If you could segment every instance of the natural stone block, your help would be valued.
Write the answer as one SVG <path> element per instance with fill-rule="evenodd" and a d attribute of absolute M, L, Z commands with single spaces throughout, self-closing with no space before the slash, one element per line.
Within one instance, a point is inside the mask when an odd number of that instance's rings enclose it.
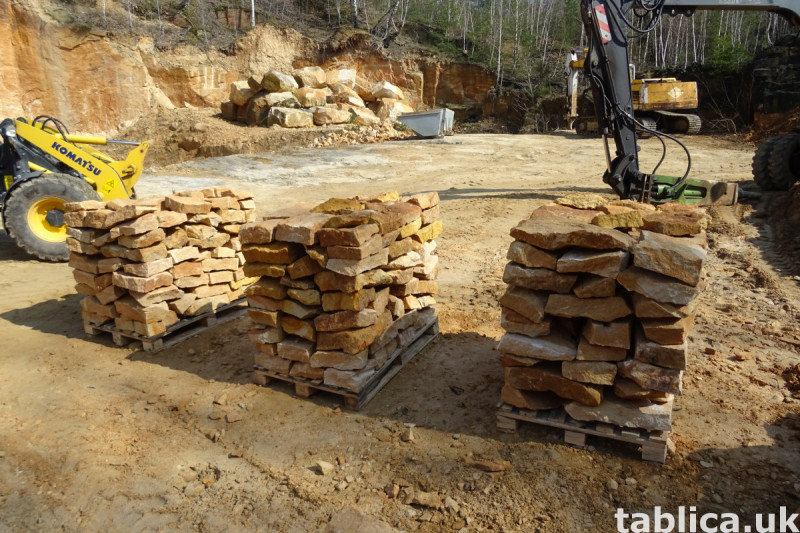
<path fill-rule="evenodd" d="M 375 234 L 360 246 L 332 246 L 327 248 L 327 253 L 330 259 L 345 259 L 358 261 L 364 259 L 377 253 L 383 248 L 382 243 L 382 239 L 380 234 Z"/>
<path fill-rule="evenodd" d="M 308 363 L 314 350 L 314 343 L 307 340 L 295 337 L 288 337 L 277 344 L 277 352 L 279 357 L 303 363 Z"/>
<path fill-rule="evenodd" d="M 500 300 L 500 304 L 504 306 L 533 322 L 539 323 L 545 318 L 545 309 L 548 298 L 548 294 L 544 292 L 539 292 L 517 287 L 509 286 Z"/>
<path fill-rule="evenodd" d="M 281 301 L 287 297 L 287 287 L 281 284 L 279 280 L 274 278 L 263 278 L 248 287 L 246 291 L 248 296 L 258 295 Z"/>
<path fill-rule="evenodd" d="M 419 242 L 425 242 L 430 241 L 440 236 L 443 231 L 443 224 L 441 220 L 438 220 L 425 226 L 422 226 L 416 234 L 411 237 Z"/>
<path fill-rule="evenodd" d="M 261 277 L 263 276 L 279 278 L 283 277 L 286 271 L 286 265 L 278 265 L 256 262 L 247 262 L 243 267 L 244 274 L 248 277 Z"/>
<path fill-rule="evenodd" d="M 580 298 L 602 298 L 614 296 L 616 293 L 617 284 L 614 278 L 603 277 L 592 274 L 583 274 L 579 276 L 578 280 L 573 288 L 572 292 Z"/>
<path fill-rule="evenodd" d="M 500 352 L 519 356 L 551 361 L 565 361 L 574 359 L 577 352 L 577 345 L 573 339 L 561 332 L 556 331 L 547 336 L 534 338 L 518 334 L 507 333 L 501 339 L 497 348 Z"/>
<path fill-rule="evenodd" d="M 364 350 L 355 354 L 351 354 L 341 351 L 317 351 L 311 356 L 310 365 L 315 368 L 334 368 L 338 370 L 361 370 L 366 366 L 369 354 L 369 350 Z"/>
<path fill-rule="evenodd" d="M 102 274 L 94 274 L 80 270 L 73 270 L 73 277 L 77 283 L 89 286 L 94 292 L 98 292 L 112 284 L 112 273 Z"/>
<path fill-rule="evenodd" d="M 556 395 L 550 392 L 535 392 L 519 390 L 505 383 L 501 390 L 501 401 L 506 404 L 514 406 L 519 408 L 537 411 L 553 409 L 559 407 L 563 404 L 563 400 Z"/>
<path fill-rule="evenodd" d="M 562 398 L 574 400 L 583 404 L 592 406 L 600 404 L 603 398 L 602 387 L 594 385 L 576 382 L 563 377 L 560 369 L 561 363 L 543 363 L 530 367 L 506 367 L 505 372 L 505 384 L 520 390 L 535 391 L 550 391 Z"/>
<path fill-rule="evenodd" d="M 252 308 L 248 308 L 248 315 L 256 323 L 272 327 L 280 327 L 280 312 L 276 311 L 269 311 Z"/>
<path fill-rule="evenodd" d="M 316 340 L 316 333 L 313 326 L 313 322 L 301 320 L 294 317 L 284 315 L 281 320 L 280 327 L 288 334 L 296 336 L 312 342 Z"/>
<path fill-rule="evenodd" d="M 641 210 L 628 209 L 624 211 L 622 210 L 616 212 L 597 215 L 592 221 L 592 224 L 606 228 L 638 228 L 644 225 Z"/>
<path fill-rule="evenodd" d="M 130 291 L 130 294 L 139 305 L 146 307 L 157 303 L 179 299 L 185 294 L 181 289 L 173 285 L 168 285 L 170 286 L 161 287 L 148 292 L 144 292 Z"/>
<path fill-rule="evenodd" d="M 150 262 L 168 257 L 166 245 L 163 242 L 146 248 L 133 249 L 127 250 L 124 257 L 131 261 L 143 263 Z"/>
<path fill-rule="evenodd" d="M 254 343 L 271 344 L 277 344 L 285 339 L 285 334 L 282 329 L 275 327 L 265 327 L 263 328 L 258 328 L 250 330 L 249 336 Z"/>
<path fill-rule="evenodd" d="M 555 250 L 571 246 L 594 249 L 616 249 L 627 250 L 633 243 L 633 239 L 624 233 L 614 230 L 588 224 L 552 217 L 538 217 L 533 219 L 525 220 L 511 230 L 511 236 L 516 239 L 546 250 Z"/>
<path fill-rule="evenodd" d="M 421 217 L 422 224 L 425 226 L 429 225 L 441 219 L 440 208 L 438 205 L 428 209 L 423 210 Z"/>
<path fill-rule="evenodd" d="M 293 300 L 283 300 L 280 308 L 283 312 L 300 319 L 309 319 L 314 317 L 320 313 L 320 309 L 317 307 L 306 306 Z"/>
<path fill-rule="evenodd" d="M 291 92 L 298 88 L 298 84 L 294 77 L 275 70 L 269 70 L 263 77 L 261 81 L 261 87 L 265 90 L 271 93 Z"/>
<path fill-rule="evenodd" d="M 558 255 L 548 251 L 542 250 L 524 242 L 518 241 L 514 241 L 509 248 L 507 255 L 507 259 L 525 266 L 535 268 L 544 268 L 552 270 L 556 270 Z"/>
<path fill-rule="evenodd" d="M 614 385 L 614 394 L 624 400 L 648 400 L 660 403 L 665 403 L 674 397 L 672 395 L 664 392 L 644 389 L 632 380 L 618 376 Z"/>
<path fill-rule="evenodd" d="M 406 198 L 407 202 L 414 204 L 420 207 L 420 209 L 425 210 L 432 208 L 440 204 L 440 199 L 439 194 L 436 190 L 431 192 L 423 193 L 419 193 Z"/>
<path fill-rule="evenodd" d="M 203 198 L 196 198 L 173 195 L 165 198 L 165 208 L 170 211 L 187 214 L 194 214 L 211 213 L 211 204 Z"/>
<path fill-rule="evenodd" d="M 570 274 L 561 274 L 545 268 L 528 268 L 513 262 L 509 262 L 506 266 L 503 276 L 503 281 L 507 284 L 534 290 L 546 290 L 559 293 L 569 293 L 577 280 L 578 275 Z"/>
<path fill-rule="evenodd" d="M 321 230 L 332 216 L 324 213 L 306 213 L 282 221 L 277 226 L 275 230 L 275 239 L 277 240 L 308 245 L 315 244 L 317 231 Z"/>
<path fill-rule="evenodd" d="M 565 378 L 584 383 L 588 383 L 600 385 L 613 385 L 617 370 L 616 364 L 609 362 L 605 362 L 577 360 L 575 361 L 564 361 L 562 364 L 562 374 Z"/>
<path fill-rule="evenodd" d="M 302 246 L 293 243 L 283 242 L 275 242 L 264 244 L 250 244 L 242 246 L 242 252 L 245 258 L 248 263 L 263 263 L 279 265 L 289 265 L 303 256 L 304 252 Z"/>
<path fill-rule="evenodd" d="M 644 332 L 645 337 L 651 341 L 664 345 L 676 345 L 684 343 L 693 324 L 694 317 L 684 317 L 682 318 L 651 318 L 641 319 L 640 323 Z"/>
<path fill-rule="evenodd" d="M 186 261 L 175 265 L 172 267 L 171 272 L 174 278 L 181 278 L 189 276 L 201 276 L 203 273 L 203 266 L 201 262 Z"/>
<path fill-rule="evenodd" d="M 403 255 L 392 260 L 385 265 L 385 269 L 390 270 L 406 269 L 416 267 L 424 264 L 422 257 L 417 251 L 411 251 Z"/>
<path fill-rule="evenodd" d="M 370 381 L 376 372 L 374 369 L 367 369 L 355 371 L 345 371 L 332 368 L 326 368 L 324 372 L 324 383 L 329 386 L 338 387 L 355 392 L 362 390 Z"/>
<path fill-rule="evenodd" d="M 199 286 L 190 290 L 199 298 L 209 298 L 209 297 L 227 294 L 229 290 L 229 283 L 222 283 L 224 284 L 213 285 L 209 285 Z"/>
<path fill-rule="evenodd" d="M 214 258 L 210 257 L 201 261 L 204 272 L 225 271 L 223 270 L 232 271 L 237 270 L 239 266 L 239 262 L 237 258 Z"/>
<path fill-rule="evenodd" d="M 275 229 L 282 219 L 273 219 L 253 222 L 242 225 L 239 232 L 239 239 L 242 244 L 267 244 L 273 241 Z"/>
<path fill-rule="evenodd" d="M 388 257 L 388 249 L 383 249 L 377 253 L 364 259 L 358 260 L 337 259 L 331 258 L 327 261 L 326 268 L 334 272 L 348 276 L 355 276 L 359 274 L 385 265 L 389 262 Z"/>
<path fill-rule="evenodd" d="M 209 273 L 209 284 L 213 284 L 230 283 L 234 281 L 234 276 L 232 271 L 227 270 L 225 271 L 213 271 Z"/>
<path fill-rule="evenodd" d="M 700 209 L 694 209 L 693 211 L 683 213 L 677 212 L 673 213 L 661 211 L 643 214 L 643 229 L 657 233 L 673 236 L 679 236 L 696 235 L 706 230 L 709 225 L 710 218 L 705 212 Z"/>
<path fill-rule="evenodd" d="M 289 297 L 307 306 L 317 306 L 321 305 L 321 295 L 319 291 L 311 289 L 293 289 L 288 289 L 287 293 Z"/>
<path fill-rule="evenodd" d="M 196 301 L 197 297 L 194 293 L 183 293 L 181 297 L 177 299 L 169 301 L 168 303 L 170 310 L 174 312 L 179 315 L 185 315 L 190 306 Z"/>
<path fill-rule="evenodd" d="M 699 294 L 702 287 L 689 285 L 670 277 L 636 267 L 630 267 L 618 276 L 617 281 L 627 290 L 638 293 L 648 298 L 661 302 L 670 303 L 682 306 L 692 303 Z"/>
<path fill-rule="evenodd" d="M 316 330 L 322 332 L 333 332 L 367 327 L 373 325 L 377 320 L 378 316 L 382 313 L 383 309 L 379 311 L 374 309 L 364 309 L 359 311 L 342 311 L 333 313 L 323 314 L 316 317 L 314 322 Z M 388 303 L 388 296 L 386 300 Z"/>
<path fill-rule="evenodd" d="M 196 247 L 192 246 L 187 246 L 185 247 L 169 250 L 167 252 L 173 263 L 177 264 L 185 261 L 198 259 L 200 256 L 200 251 Z"/>
<path fill-rule="evenodd" d="M 337 292 L 327 292 L 322 295 L 322 304 L 323 310 L 327 312 L 338 311 L 360 311 L 367 308 L 370 303 L 376 299 L 376 289 L 362 289 L 351 293 Z"/>
<path fill-rule="evenodd" d="M 573 295 L 555 294 L 550 294 L 544 311 L 548 314 L 561 317 L 571 318 L 582 317 L 604 322 L 610 322 L 631 314 L 631 310 L 624 298 L 620 297 L 598 298 L 579 298 Z"/>
<path fill-rule="evenodd" d="M 671 431 L 672 401 L 668 402 L 662 405 L 645 400 L 621 400 L 609 395 L 600 405 L 591 407 L 575 402 L 566 403 L 564 407 L 567 413 L 574 419 L 584 421 L 596 421 L 623 427 L 638 428 L 653 431 Z"/>
<path fill-rule="evenodd" d="M 600 322 L 592 320 L 586 321 L 582 332 L 587 341 L 595 345 L 627 349 L 631 347 L 631 322 L 628 318 L 611 322 Z"/>
<path fill-rule="evenodd" d="M 188 236 L 186 232 L 183 228 L 176 228 L 169 233 L 166 237 L 164 243 L 168 249 L 175 249 L 183 247 L 187 245 L 189 240 Z"/>
<path fill-rule="evenodd" d="M 174 277 L 168 272 L 161 272 L 148 277 L 141 277 L 124 274 L 116 271 L 113 275 L 112 282 L 116 286 L 133 291 L 144 293 L 152 291 L 160 287 L 165 287 L 171 285 Z"/>
<path fill-rule="evenodd" d="M 501 327 L 508 333 L 514 333 L 524 335 L 530 337 L 544 337 L 549 335 L 551 331 L 551 321 L 547 317 L 538 323 L 530 321 L 530 320 L 509 308 L 504 307 L 502 311 L 501 320 Z"/>
<path fill-rule="evenodd" d="M 317 235 L 319 240 L 319 244 L 324 247 L 341 246 L 362 246 L 374 235 L 378 233 L 379 229 L 378 224 L 364 224 L 353 228 L 328 228 L 320 230 Z"/>
<path fill-rule="evenodd" d="M 278 125 L 287 128 L 296 128 L 309 127 L 313 126 L 313 115 L 308 111 L 301 109 L 295 109 L 287 107 L 271 107 L 268 114 L 267 121 L 268 126 Z"/>
<path fill-rule="evenodd" d="M 635 360 L 628 360 L 618 363 L 618 370 L 621 376 L 631 379 L 645 389 L 660 391 L 677 395 L 681 395 L 682 385 L 682 380 L 683 370 L 669 369 L 642 362 L 634 359 Z"/>
<path fill-rule="evenodd" d="M 203 274 L 196 276 L 188 276 L 176 278 L 173 283 L 178 287 L 184 289 L 188 289 L 201 286 L 203 285 L 207 285 L 209 281 L 208 274 Z"/>
<path fill-rule="evenodd" d="M 639 330 L 636 337 L 634 358 L 639 361 L 667 368 L 682 370 L 686 369 L 688 345 L 686 341 L 679 344 L 665 345 L 649 341 L 645 337 L 643 332 Z"/>
<path fill-rule="evenodd" d="M 635 315 L 640 318 L 680 318 L 694 315 L 699 300 L 695 299 L 690 304 L 683 306 L 660 302 L 655 301 L 637 293 L 633 293 L 632 298 Z"/>
<path fill-rule="evenodd" d="M 161 302 L 150 306 L 144 307 L 140 305 L 130 296 L 126 296 L 115 301 L 114 304 L 117 313 L 138 322 L 149 323 L 160 321 L 164 319 L 170 311 L 166 302 Z"/>
<path fill-rule="evenodd" d="M 707 253 L 703 247 L 694 243 L 689 239 L 668 236 L 643 230 L 640 239 L 633 249 L 635 266 L 662 274 L 682 281 L 690 285 L 695 286 L 700 282 L 702 269 Z"/>
<path fill-rule="evenodd" d="M 598 210 L 582 209 L 578 209 L 568 206 L 556 204 L 548 204 L 535 209 L 531 214 L 529 218 L 552 217 L 589 224 L 597 215 L 603 213 Z"/>
<path fill-rule="evenodd" d="M 628 350 L 624 348 L 619 348 L 595 345 L 588 342 L 585 338 L 581 337 L 578 347 L 576 360 L 587 361 L 612 361 L 614 362 L 623 361 L 627 358 Z"/>
<path fill-rule="evenodd" d="M 325 72 L 321 67 L 315 66 L 311 66 L 293 70 L 293 75 L 294 79 L 301 87 L 322 88 L 326 87 L 327 83 Z"/>
<path fill-rule="evenodd" d="M 629 263 L 630 255 L 627 251 L 622 250 L 604 251 L 584 250 L 579 249 L 566 251 L 558 260 L 557 267 L 557 271 L 566 273 L 583 272 L 598 275 L 603 277 L 615 279 L 619 274 Z"/>
<path fill-rule="evenodd" d="M 322 332 L 318 333 L 317 349 L 321 351 L 341 350 L 350 354 L 355 354 L 368 348 L 380 332 L 378 323 L 373 325 L 363 328 L 333 332 Z"/>

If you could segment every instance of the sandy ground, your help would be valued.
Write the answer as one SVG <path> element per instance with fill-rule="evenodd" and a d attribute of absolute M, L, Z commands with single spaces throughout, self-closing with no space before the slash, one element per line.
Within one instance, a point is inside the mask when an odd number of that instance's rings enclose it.
<path fill-rule="evenodd" d="M 139 194 L 221 185 L 253 190 L 261 212 L 291 203 L 391 191 L 440 191 L 445 232 L 439 240 L 442 269 L 439 303 L 442 336 L 423 351 L 360 413 L 341 409 L 337 397 L 320 394 L 307 401 L 294 397 L 292 388 L 281 384 L 259 387 L 249 381 L 252 356 L 246 316 L 212 329 L 177 346 L 152 354 L 115 347 L 110 338 L 85 336 L 69 267 L 29 260 L 4 237 L 0 241 L 0 325 L 4 336 L 0 353 L 0 531 L 320 531 L 336 512 L 349 506 L 406 531 L 614 531 L 614 509 L 651 513 L 654 506 L 696 505 L 702 511 L 735 513 L 751 523 L 755 512 L 797 511 L 800 501 L 799 277 L 777 253 L 758 197 L 735 207 L 714 210 L 707 287 L 690 343 L 690 364 L 683 396 L 676 401 L 672 450 L 665 466 L 641 463 L 636 446 L 591 439 L 588 451 L 564 446 L 562 432 L 526 424 L 517 435 L 497 432 L 495 418 L 502 373 L 494 346 L 500 334 L 498 301 L 510 228 L 538 206 L 573 190 L 611 194 L 600 179 L 605 165 L 601 142 L 564 133 L 543 136 L 456 136 L 437 141 L 411 141 L 217 158 L 161 168 L 142 177 Z M 692 151 L 694 177 L 738 181 L 749 191 L 752 146 L 696 136 L 685 140 Z M 438 508 L 404 504 L 406 494 L 435 491 L 449 506 Z M 476 469 L 472 460 L 510 460 L 511 470 L 492 474 Z M 657 141 L 644 141 L 643 167 L 651 166 L 659 157 Z M 662 173 L 682 173 L 685 160 L 674 150 Z M 319 459 L 337 465 L 333 473 L 320 475 L 312 468 Z M 385 486 L 399 486 L 399 498 L 388 498 Z M 408 443 L 399 437 L 411 426 L 414 438 Z"/>

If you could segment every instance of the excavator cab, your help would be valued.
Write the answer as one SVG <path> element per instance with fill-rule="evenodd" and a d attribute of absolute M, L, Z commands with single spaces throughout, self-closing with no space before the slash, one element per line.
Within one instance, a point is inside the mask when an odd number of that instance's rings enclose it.
<path fill-rule="evenodd" d="M 90 200 L 110 200 L 135 197 L 134 186 L 141 174 L 149 143 L 111 140 L 101 137 L 70 134 L 61 121 L 48 116 L 40 116 L 30 121 L 23 118 L 3 120 L 0 124 L 0 170 L 3 180 L 0 190 L 0 203 L 4 228 L 8 235 L 29 254 L 46 261 L 66 261 L 70 255 L 66 245 L 67 232 L 64 222 L 64 207 L 66 203 Z M 135 145 L 125 160 L 117 161 L 94 147 L 111 143 Z"/>

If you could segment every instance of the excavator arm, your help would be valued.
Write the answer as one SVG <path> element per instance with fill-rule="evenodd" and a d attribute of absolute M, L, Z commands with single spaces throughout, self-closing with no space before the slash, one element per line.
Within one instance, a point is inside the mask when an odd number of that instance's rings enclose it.
<path fill-rule="evenodd" d="M 581 0 L 581 15 L 588 39 L 588 51 L 584 64 L 584 73 L 591 84 L 599 126 L 606 144 L 607 168 L 603 178 L 621 197 L 645 202 L 660 203 L 672 201 L 705 205 L 712 204 L 732 204 L 736 202 L 737 188 L 735 184 L 709 182 L 688 178 L 688 172 L 680 178 L 648 174 L 640 171 L 629 67 L 628 48 L 628 32 L 635 30 L 628 21 L 628 15 L 632 9 L 651 13 L 654 22 L 663 14 L 692 14 L 698 9 L 757 10 L 774 12 L 784 16 L 794 23 L 800 23 L 800 1 L 796 0 Z M 609 144 L 609 137 L 613 138 L 616 150 L 612 156 Z"/>

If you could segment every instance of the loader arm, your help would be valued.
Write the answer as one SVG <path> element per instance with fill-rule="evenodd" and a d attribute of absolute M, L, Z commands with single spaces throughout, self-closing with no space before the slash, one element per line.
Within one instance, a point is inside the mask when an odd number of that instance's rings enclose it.
<path fill-rule="evenodd" d="M 100 137 L 64 134 L 38 123 L 31 124 L 21 120 L 15 120 L 16 138 L 23 140 L 31 148 L 32 156 L 27 162 L 30 169 L 20 169 L 23 173 L 29 171 L 57 172 L 53 162 L 62 163 L 84 178 L 97 192 L 104 201 L 133 197 L 133 187 L 138 180 L 143 169 L 143 161 L 149 146 L 147 142 L 137 143 L 127 143 L 136 145 L 125 160 L 117 161 L 93 147 L 111 142 L 119 142 Z M 34 156 L 37 151 L 45 156 L 40 158 Z"/>
<path fill-rule="evenodd" d="M 786 17 L 793 23 L 800 23 L 800 0 L 581 0 L 581 14 L 589 44 L 584 66 L 585 77 L 590 81 L 595 101 L 595 111 L 605 143 L 607 166 L 603 179 L 623 198 L 656 203 L 671 201 L 700 204 L 723 203 L 735 203 L 737 192 L 735 184 L 713 183 L 688 178 L 688 172 L 681 178 L 659 176 L 644 173 L 640 170 L 638 155 L 639 148 L 636 135 L 628 54 L 628 32 L 630 28 L 627 17 L 633 8 L 645 8 L 657 17 L 664 13 L 692 15 L 696 9 L 753 10 L 773 12 Z M 609 145 L 609 136 L 613 137 L 616 150 L 612 157 Z"/>

